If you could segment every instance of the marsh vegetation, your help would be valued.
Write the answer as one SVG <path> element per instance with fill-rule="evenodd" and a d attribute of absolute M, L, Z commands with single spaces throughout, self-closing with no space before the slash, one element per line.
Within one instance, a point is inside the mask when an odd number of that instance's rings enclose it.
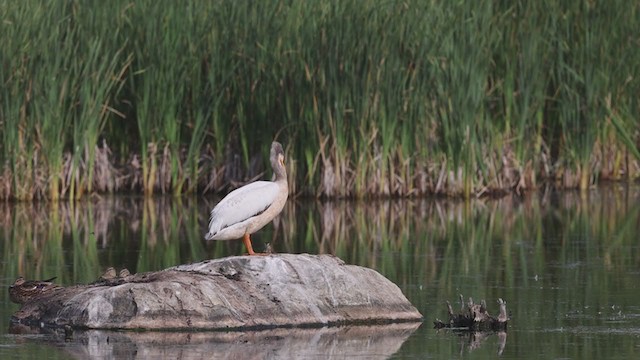
<path fill-rule="evenodd" d="M 640 176 L 640 50 L 640 2 L 620 0 L 610 2 L 514 1 L 433 2 L 427 1 L 237 1 L 169 2 L 117 0 L 113 1 L 2 1 L 0 72 L 0 199 L 79 199 L 91 193 L 131 192 L 179 194 L 208 191 L 221 192 L 262 175 L 270 142 L 276 137 L 287 146 L 292 193 L 329 197 L 410 197 L 439 194 L 469 197 L 490 193 L 522 192 L 549 181 L 560 187 L 585 189 L 604 179 L 633 181 Z"/>

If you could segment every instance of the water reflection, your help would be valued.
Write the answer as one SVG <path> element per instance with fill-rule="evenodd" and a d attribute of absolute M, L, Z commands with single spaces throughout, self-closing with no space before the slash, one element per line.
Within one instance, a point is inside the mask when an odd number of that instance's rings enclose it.
<path fill-rule="evenodd" d="M 386 359 L 398 351 L 403 342 L 419 327 L 421 323 L 405 323 L 377 326 L 358 326 L 303 329 L 275 329 L 259 331 L 205 332 L 149 332 L 101 331 L 97 330 L 75 331 L 65 339 L 63 334 L 52 334 L 44 341 L 61 348 L 75 359 L 129 359 L 133 358 L 150 359 L 316 359 L 342 359 L 351 358 Z M 41 338 L 33 343 L 42 342 Z"/>
<path fill-rule="evenodd" d="M 470 353 L 481 348 L 491 346 L 487 344 L 490 340 L 495 338 L 497 342 L 497 346 L 495 354 L 499 356 L 503 354 L 507 341 L 507 332 L 503 331 L 497 332 L 478 332 L 460 331 L 441 329 L 436 332 L 443 336 L 455 335 L 459 341 L 459 356 L 463 357 L 466 353 Z"/>
<path fill-rule="evenodd" d="M 451 286 L 456 282 L 450 277 L 465 274 L 485 274 L 490 281 L 503 280 L 507 286 L 513 286 L 516 274 L 523 273 L 525 281 L 546 281 L 541 276 L 548 267 L 559 269 L 586 266 L 585 259 L 598 262 L 608 270 L 625 269 L 638 262 L 627 250 L 629 235 L 638 231 L 638 190 L 608 188 L 583 198 L 577 193 L 540 193 L 523 198 L 513 197 L 497 200 L 478 200 L 470 202 L 434 201 L 315 202 L 289 201 L 282 216 L 254 237 L 258 248 L 270 243 L 276 252 L 333 253 L 349 262 L 375 268 L 404 285 L 417 282 L 425 284 L 437 279 Z M 136 272 L 154 270 L 187 262 L 238 254 L 244 251 L 240 241 L 205 242 L 203 236 L 208 220 L 208 211 L 215 202 L 194 199 L 114 197 L 76 203 L 43 204 L 39 203 L 0 204 L 0 235 L 3 245 L 2 272 L 11 280 L 21 274 L 28 278 L 44 278 L 55 276 L 64 284 L 94 280 L 107 266 L 126 267 Z M 609 235 L 602 243 L 589 240 L 603 234 Z M 453 261 L 441 262 L 445 258 Z"/>
<path fill-rule="evenodd" d="M 444 316 L 442 304 L 460 293 L 493 302 L 500 297 L 509 302 L 513 322 L 503 356 L 508 357 L 533 344 L 547 344 L 530 354 L 541 356 L 591 357 L 589 348 L 614 346 L 634 348 L 633 338 L 613 335 L 621 328 L 628 334 L 640 327 L 640 289 L 636 286 L 640 269 L 640 188 L 613 186 L 592 191 L 583 197 L 579 193 L 542 191 L 523 197 L 509 197 L 498 200 L 476 200 L 469 202 L 427 200 L 358 202 L 354 201 L 326 202 L 291 200 L 277 221 L 252 237 L 257 251 L 269 243 L 276 252 L 333 253 L 347 262 L 374 268 L 397 284 L 429 321 Z M 108 266 L 127 267 L 133 272 L 156 270 L 182 263 L 244 253 L 241 241 L 205 242 L 203 236 L 214 199 L 194 199 L 111 197 L 76 203 L 0 204 L 0 226 L 2 286 L 6 288 L 19 275 L 36 279 L 57 276 L 62 284 L 94 281 Z M 439 357 L 458 357 L 460 349 L 453 339 L 420 329 L 402 346 L 397 354 L 435 354 Z M 7 330 L 9 314 L 18 309 L 9 302 L 7 291 L 0 295 L 0 327 Z M 567 329 L 593 329 L 588 340 Z M 497 354 L 492 346 L 484 346 L 473 353 Z M 575 346 L 567 350 L 565 342 L 572 342 Z"/>

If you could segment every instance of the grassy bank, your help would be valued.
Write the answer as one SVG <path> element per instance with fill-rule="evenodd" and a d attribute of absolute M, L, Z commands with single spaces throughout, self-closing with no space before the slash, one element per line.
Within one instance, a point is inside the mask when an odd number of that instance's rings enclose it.
<path fill-rule="evenodd" d="M 631 0 L 606 2 L 519 1 L 437 2 L 415 1 L 259 1 L 170 2 L 130 1 L 0 2 L 2 51 L 0 55 L 0 199 L 78 198 L 93 192 L 187 193 L 197 191 L 223 191 L 262 174 L 270 142 L 277 137 L 285 146 L 293 192 L 331 197 L 452 195 L 466 196 L 532 189 L 541 181 L 552 181 L 563 187 L 585 189 L 603 179 L 632 181 L 640 176 L 640 34 L 640 3 Z"/>

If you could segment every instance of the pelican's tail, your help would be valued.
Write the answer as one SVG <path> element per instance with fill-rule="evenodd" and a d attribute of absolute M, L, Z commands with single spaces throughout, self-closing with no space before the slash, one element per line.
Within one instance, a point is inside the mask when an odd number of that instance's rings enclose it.
<path fill-rule="evenodd" d="M 205 239 L 208 240 L 213 240 L 213 237 L 219 232 L 222 227 L 222 225 L 219 220 L 218 217 L 212 217 L 209 224 L 208 231 L 205 235 Z"/>

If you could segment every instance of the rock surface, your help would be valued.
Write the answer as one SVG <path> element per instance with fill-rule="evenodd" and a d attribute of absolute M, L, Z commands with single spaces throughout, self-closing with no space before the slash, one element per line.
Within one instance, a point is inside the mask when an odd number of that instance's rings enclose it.
<path fill-rule="evenodd" d="M 74 328 L 113 329 L 239 329 L 290 326 L 316 326 L 332 324 L 364 324 L 420 321 L 423 317 L 408 301 L 397 286 L 372 269 L 346 264 L 339 259 L 330 255 L 286 254 L 274 254 L 266 256 L 248 256 L 232 257 L 173 267 L 161 271 L 137 274 L 113 280 L 106 280 L 90 285 L 78 285 L 59 289 L 35 298 L 25 304 L 12 318 L 12 323 L 50 327 L 70 326 Z"/>

